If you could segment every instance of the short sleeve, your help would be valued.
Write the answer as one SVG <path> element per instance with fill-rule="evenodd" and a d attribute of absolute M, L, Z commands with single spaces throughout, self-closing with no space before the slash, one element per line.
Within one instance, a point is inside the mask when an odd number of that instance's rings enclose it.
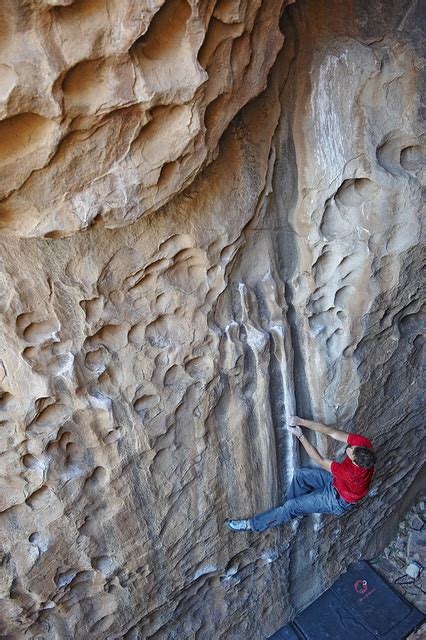
<path fill-rule="evenodd" d="M 332 461 L 330 468 L 331 474 L 332 472 L 333 477 L 336 477 L 340 475 L 340 470 L 341 464 L 335 461 Z"/>
<path fill-rule="evenodd" d="M 350 433 L 347 441 L 350 446 L 357 446 L 364 447 L 372 449 L 373 447 L 371 441 L 367 438 L 361 435 Z"/>

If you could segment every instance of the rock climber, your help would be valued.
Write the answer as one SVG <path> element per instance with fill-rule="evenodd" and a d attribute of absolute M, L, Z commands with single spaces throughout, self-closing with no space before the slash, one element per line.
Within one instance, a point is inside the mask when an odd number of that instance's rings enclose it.
<path fill-rule="evenodd" d="M 362 435 L 345 432 L 325 424 L 293 416 L 287 419 L 289 432 L 300 441 L 311 460 L 318 464 L 320 468 L 302 468 L 296 469 L 284 504 L 248 519 L 229 519 L 224 522 L 231 531 L 253 531 L 260 532 L 283 524 L 296 517 L 314 513 L 329 513 L 339 516 L 348 512 L 367 494 L 373 474 L 376 457 L 370 440 Z M 301 426 L 326 435 L 338 441 L 346 443 L 346 455 L 342 463 L 324 458 L 303 434 Z"/>

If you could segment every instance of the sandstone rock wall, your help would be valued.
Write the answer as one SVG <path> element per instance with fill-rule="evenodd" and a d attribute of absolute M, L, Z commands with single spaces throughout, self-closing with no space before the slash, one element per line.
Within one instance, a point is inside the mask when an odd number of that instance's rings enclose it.
<path fill-rule="evenodd" d="M 214 157 L 220 136 L 241 107 L 265 88 L 268 72 L 283 41 L 277 23 L 285 0 L 268 1 L 255 0 L 236 2 L 221 1 L 153 0 L 147 3 L 128 0 L 6 1 L 0 7 L 2 50 L 0 108 L 1 119 L 0 132 L 1 229 L 6 235 L 58 237 L 69 234 L 98 222 L 114 227 L 130 224 L 145 213 L 156 210 L 191 182 L 202 167 Z"/>
<path fill-rule="evenodd" d="M 0 354 L 1 537 L 2 541 L 0 633 L 8 637 L 166 639 L 265 638 L 316 596 L 353 560 L 382 549 L 419 486 L 421 463 L 421 376 L 420 213 L 424 163 L 420 113 L 420 21 L 418 4 L 299 0 L 285 9 L 281 1 L 226 2 L 75 0 L 71 2 L 2 3 L 0 162 L 1 347 Z M 295 464 L 305 461 L 283 429 L 284 417 L 295 411 L 361 431 L 374 439 L 381 453 L 373 490 L 361 507 L 343 519 L 315 516 L 262 535 L 233 535 L 223 528 L 224 517 L 249 515 L 282 501 Z M 338 454 L 320 439 L 315 444 L 330 455 Z"/>

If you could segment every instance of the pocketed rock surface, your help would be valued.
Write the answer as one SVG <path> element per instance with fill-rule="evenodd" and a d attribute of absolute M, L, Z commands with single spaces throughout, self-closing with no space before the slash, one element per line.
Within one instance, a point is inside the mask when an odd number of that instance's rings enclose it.
<path fill-rule="evenodd" d="M 381 4 L 358 0 L 238 1 L 12 0 L 0 3 L 0 540 L 0 635 L 12 638 L 196 640 L 264 639 L 317 597 L 355 560 L 380 553 L 417 496 L 421 480 L 422 424 L 421 190 L 425 180 L 421 109 L 421 3 L 393 0 Z M 296 413 L 371 437 L 380 456 L 369 496 L 346 517 L 312 516 L 261 535 L 230 533 L 223 525 L 225 517 L 246 517 L 283 501 L 295 465 L 307 462 L 283 427 L 286 416 Z M 339 456 L 343 451 L 311 433 L 312 441 L 325 456 Z"/>

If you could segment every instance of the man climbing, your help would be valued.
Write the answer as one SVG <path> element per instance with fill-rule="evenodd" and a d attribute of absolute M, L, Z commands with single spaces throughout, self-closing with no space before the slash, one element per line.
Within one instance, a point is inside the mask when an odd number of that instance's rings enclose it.
<path fill-rule="evenodd" d="M 376 458 L 371 441 L 365 437 L 357 434 L 349 434 L 330 426 L 294 416 L 288 419 L 289 429 L 293 436 L 298 438 L 310 458 L 322 468 L 300 468 L 295 471 L 286 502 L 282 505 L 248 519 L 225 520 L 225 524 L 231 531 L 254 531 L 261 532 L 272 527 L 281 525 L 296 517 L 314 513 L 329 513 L 339 516 L 345 514 L 366 495 L 373 475 Z M 345 459 L 341 463 L 324 458 L 303 434 L 301 427 L 305 427 L 326 435 L 347 444 Z"/>

